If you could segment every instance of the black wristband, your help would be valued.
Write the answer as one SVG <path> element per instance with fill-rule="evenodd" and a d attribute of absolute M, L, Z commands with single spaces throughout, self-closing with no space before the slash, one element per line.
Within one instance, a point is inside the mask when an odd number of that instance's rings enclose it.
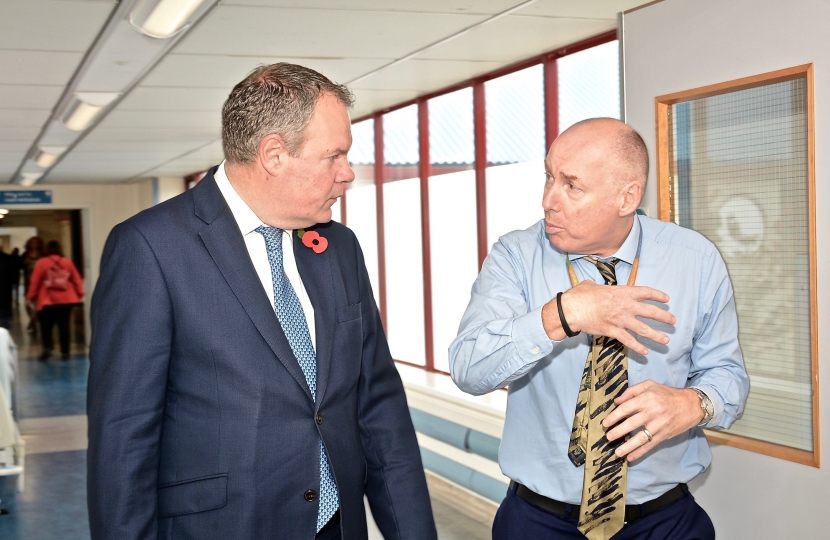
<path fill-rule="evenodd" d="M 558 312 L 562 328 L 568 337 L 574 337 L 578 335 L 581 331 L 573 332 L 567 323 L 564 313 L 562 308 L 561 299 L 563 292 L 559 292 L 556 297 Z"/>

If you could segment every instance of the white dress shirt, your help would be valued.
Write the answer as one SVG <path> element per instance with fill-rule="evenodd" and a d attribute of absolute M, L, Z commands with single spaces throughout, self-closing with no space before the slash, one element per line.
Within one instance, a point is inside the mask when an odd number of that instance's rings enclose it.
<path fill-rule="evenodd" d="M 255 230 L 259 227 L 266 225 L 243 200 L 231 184 L 226 174 L 223 162 L 218 168 L 214 176 L 216 182 L 233 215 L 243 237 L 252 262 L 273 309 L 275 309 L 273 280 L 264 237 Z M 316 352 L 316 341 L 314 315 L 314 310 L 302 281 L 297 267 L 293 249 L 293 230 L 284 230 L 282 237 L 283 259 L 284 270 L 292 286 L 298 297 L 306 319 L 312 344 Z"/>

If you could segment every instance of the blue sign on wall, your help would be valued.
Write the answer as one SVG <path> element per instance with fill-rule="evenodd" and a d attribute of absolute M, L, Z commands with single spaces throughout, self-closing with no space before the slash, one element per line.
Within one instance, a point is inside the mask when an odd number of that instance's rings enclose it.
<path fill-rule="evenodd" d="M 27 204 L 52 204 L 52 192 L 48 190 L 20 191 L 0 191 L 0 205 Z"/>

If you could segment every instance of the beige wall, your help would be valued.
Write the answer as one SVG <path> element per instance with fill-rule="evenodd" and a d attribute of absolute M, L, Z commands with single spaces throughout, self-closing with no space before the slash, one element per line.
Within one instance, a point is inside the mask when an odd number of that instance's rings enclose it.
<path fill-rule="evenodd" d="M 182 193 L 184 190 L 184 179 L 179 177 L 160 177 L 156 179 L 157 183 L 157 193 L 158 199 L 156 203 L 163 202 Z"/>
<path fill-rule="evenodd" d="M 624 16 L 626 120 L 642 134 L 653 157 L 655 152 L 655 97 L 662 95 L 808 63 L 814 63 L 817 236 L 820 407 L 825 410 L 820 422 L 825 441 L 821 458 L 824 468 L 815 468 L 724 446 L 713 446 L 714 461 L 710 469 L 691 484 L 696 499 L 713 517 L 719 540 L 830 538 L 824 519 L 830 494 L 830 452 L 826 434 L 830 432 L 830 339 L 826 314 L 830 308 L 830 289 L 821 278 L 830 272 L 830 214 L 820 211 L 830 205 L 830 161 L 830 109 L 827 98 L 830 87 L 830 3 L 825 0 L 729 0 L 665 0 Z M 656 215 L 656 184 L 653 172 L 644 202 Z"/>

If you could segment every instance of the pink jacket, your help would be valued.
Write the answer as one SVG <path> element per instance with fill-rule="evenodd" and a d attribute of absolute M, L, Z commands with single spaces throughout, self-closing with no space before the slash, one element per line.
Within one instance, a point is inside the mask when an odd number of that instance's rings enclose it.
<path fill-rule="evenodd" d="M 36 310 L 40 311 L 46 306 L 60 304 L 78 304 L 85 295 L 83 282 L 74 264 L 67 258 L 56 255 L 52 255 L 41 258 L 34 267 L 26 298 L 31 301 L 36 301 Z M 70 275 L 66 289 L 62 290 L 48 287 L 48 278 L 49 270 L 55 266 L 68 271 Z"/>

